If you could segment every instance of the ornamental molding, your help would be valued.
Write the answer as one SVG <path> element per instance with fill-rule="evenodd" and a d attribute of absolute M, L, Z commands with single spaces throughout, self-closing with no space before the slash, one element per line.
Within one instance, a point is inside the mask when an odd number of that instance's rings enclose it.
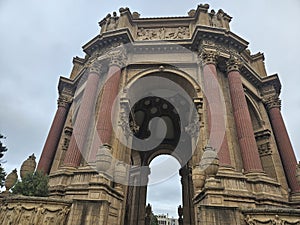
<path fill-rule="evenodd" d="M 137 40 L 173 40 L 190 39 L 190 31 L 188 26 L 181 26 L 177 27 L 167 27 L 153 28 L 139 27 L 137 31 Z"/>

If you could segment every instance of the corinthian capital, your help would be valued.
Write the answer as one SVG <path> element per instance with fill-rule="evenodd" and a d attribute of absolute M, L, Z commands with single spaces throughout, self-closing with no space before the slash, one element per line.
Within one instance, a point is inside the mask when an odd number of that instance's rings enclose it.
<path fill-rule="evenodd" d="M 231 56 L 226 62 L 226 69 L 227 73 L 231 72 L 232 71 L 239 71 L 239 70 L 242 65 L 242 61 L 238 58 L 234 56 Z"/>
<path fill-rule="evenodd" d="M 280 110 L 281 106 L 281 101 L 278 96 L 268 96 L 263 98 L 263 103 L 265 104 L 266 108 L 268 111 L 273 108 L 279 108 Z"/>
<path fill-rule="evenodd" d="M 57 101 L 58 107 L 60 107 L 69 108 L 71 104 L 72 100 L 72 96 L 68 94 L 64 93 L 61 93 Z"/>
<path fill-rule="evenodd" d="M 216 65 L 217 64 L 217 60 L 219 55 L 217 51 L 211 50 L 209 50 L 203 49 L 200 54 L 199 56 L 202 64 L 204 65 L 208 64 L 212 64 Z"/>
<path fill-rule="evenodd" d="M 98 60 L 96 60 L 92 62 L 89 67 L 89 72 L 92 73 L 97 73 L 99 75 L 102 73 L 103 69 L 103 67 L 100 61 Z"/>
<path fill-rule="evenodd" d="M 122 44 L 117 47 L 111 50 L 107 53 L 110 61 L 110 66 L 114 65 L 120 68 L 124 67 L 126 65 L 127 57 L 127 53 L 125 48 Z"/>

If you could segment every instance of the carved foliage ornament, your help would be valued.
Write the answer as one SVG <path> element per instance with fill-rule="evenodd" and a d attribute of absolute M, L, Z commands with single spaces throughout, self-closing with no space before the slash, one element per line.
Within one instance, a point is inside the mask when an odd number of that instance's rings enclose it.
<path fill-rule="evenodd" d="M 239 71 L 240 67 L 241 69 L 242 63 L 242 62 L 237 56 L 231 55 L 231 56 L 226 62 L 226 67 L 227 73 L 234 71 Z"/>
<path fill-rule="evenodd" d="M 281 106 L 281 101 L 278 96 L 267 96 L 269 97 L 265 97 L 263 100 L 264 103 L 268 111 L 273 108 L 279 108 L 280 110 Z"/>
<path fill-rule="evenodd" d="M 216 66 L 218 56 L 219 56 L 218 52 L 213 50 L 209 50 L 203 49 L 200 54 L 199 56 L 201 61 L 203 65 L 210 64 L 215 64 Z"/>
<path fill-rule="evenodd" d="M 107 52 L 108 56 L 110 60 L 110 66 L 114 65 L 119 67 L 120 68 L 124 67 L 126 65 L 127 57 L 127 53 L 125 48 L 122 43 L 121 45 L 115 48 L 114 48 Z"/>
<path fill-rule="evenodd" d="M 58 107 L 70 108 L 69 107 L 72 101 L 72 96 L 63 94 L 61 94 L 58 99 L 57 101 Z"/>

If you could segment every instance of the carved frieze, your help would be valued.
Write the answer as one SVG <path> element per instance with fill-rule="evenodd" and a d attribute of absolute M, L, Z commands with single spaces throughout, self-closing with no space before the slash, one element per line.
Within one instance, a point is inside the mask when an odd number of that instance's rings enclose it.
<path fill-rule="evenodd" d="M 300 219 L 282 218 L 278 215 L 276 215 L 272 218 L 265 216 L 265 218 L 260 218 L 255 216 L 249 215 L 247 215 L 244 219 L 247 225 L 299 225 L 300 223 Z"/>
<path fill-rule="evenodd" d="M 66 221 L 67 216 L 69 212 L 69 208 L 66 206 L 62 208 L 55 208 L 57 209 L 48 208 L 42 204 L 35 206 L 29 207 L 31 206 L 25 206 L 20 203 L 16 205 L 11 205 L 5 204 L 1 206 L 0 217 L 0 224 L 5 225 L 20 225 L 18 224 L 27 225 L 32 225 L 32 224 L 36 225 L 40 224 L 55 225 L 64 225 Z"/>
<path fill-rule="evenodd" d="M 151 28 L 144 28 L 142 27 L 138 29 L 137 34 L 137 39 L 140 40 L 165 40 L 184 39 L 188 39 L 190 38 L 190 34 L 189 27 L 179 26 L 181 27 L 171 27 Z"/>

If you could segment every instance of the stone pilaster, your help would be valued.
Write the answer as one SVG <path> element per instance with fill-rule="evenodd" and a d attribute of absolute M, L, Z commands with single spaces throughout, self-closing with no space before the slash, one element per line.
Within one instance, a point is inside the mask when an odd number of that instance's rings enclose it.
<path fill-rule="evenodd" d="M 281 102 L 276 93 L 273 95 L 264 97 L 263 101 L 268 112 L 270 120 L 273 130 L 277 145 L 287 179 L 290 189 L 294 192 L 300 192 L 300 185 L 297 181 L 296 175 L 297 161 L 289 136 L 284 123 L 280 109 L 281 105 Z"/>
<path fill-rule="evenodd" d="M 52 124 L 47 138 L 39 161 L 37 169 L 44 172 L 45 174 L 49 174 L 52 164 L 53 160 L 55 156 L 58 144 L 60 139 L 67 115 L 68 112 L 72 101 L 72 93 L 69 91 L 63 90 L 58 99 L 58 107 Z"/>
<path fill-rule="evenodd" d="M 252 123 L 245 96 L 241 78 L 241 75 L 239 71 L 240 62 L 235 58 L 231 57 L 227 62 L 227 71 L 229 87 L 234 117 L 238 139 L 242 157 L 245 172 L 261 172 L 263 171 L 258 151 L 253 129 Z"/>
<path fill-rule="evenodd" d="M 203 89 L 206 99 L 208 115 L 208 133 L 210 133 L 210 141 L 209 145 L 214 147 L 218 152 L 218 156 L 220 160 L 220 164 L 224 166 L 231 166 L 231 161 L 226 132 L 226 124 L 225 119 L 226 111 L 224 103 L 221 98 L 222 94 L 221 86 L 218 81 L 217 68 L 216 70 L 217 58 L 217 52 L 211 51 L 202 50 L 200 57 L 203 65 Z"/>
<path fill-rule="evenodd" d="M 84 149 L 84 145 L 86 141 L 89 129 L 92 114 L 95 107 L 98 90 L 99 77 L 101 73 L 102 66 L 96 61 L 91 65 L 86 83 L 80 106 L 69 145 L 65 157 L 64 162 L 64 166 L 75 167 L 79 166 L 81 159 L 81 154 Z"/>

